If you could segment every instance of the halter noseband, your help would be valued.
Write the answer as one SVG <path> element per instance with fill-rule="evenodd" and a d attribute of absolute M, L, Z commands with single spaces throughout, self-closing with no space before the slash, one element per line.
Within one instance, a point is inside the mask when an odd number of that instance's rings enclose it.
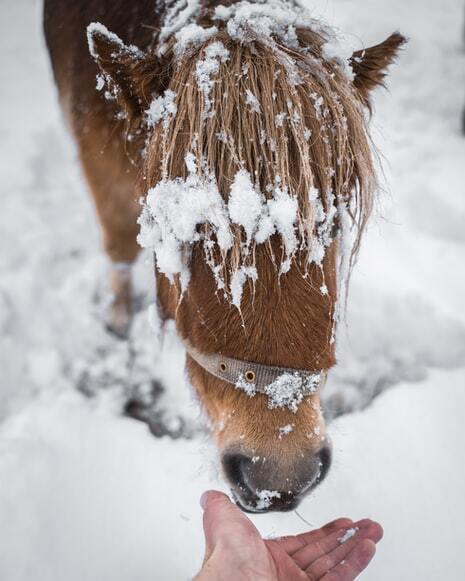
<path fill-rule="evenodd" d="M 278 384 L 283 381 L 288 383 L 297 394 L 297 398 L 316 394 L 327 377 L 327 370 L 312 371 L 260 364 L 233 358 L 214 353 L 202 353 L 197 349 L 186 339 L 182 339 L 188 355 L 201 367 L 211 375 L 232 385 L 236 388 L 244 391 L 251 397 L 257 393 L 269 396 L 273 396 L 273 389 L 284 390 Z M 289 398 L 291 410 L 294 395 L 284 394 Z M 157 268 L 156 254 L 153 253 L 155 271 Z"/>
<path fill-rule="evenodd" d="M 314 372 L 306 370 L 281 367 L 255 363 L 241 360 L 214 353 L 203 353 L 191 345 L 189 341 L 183 340 L 187 352 L 192 359 L 206 371 L 212 375 L 235 386 L 236 388 L 244 390 L 250 396 L 259 393 L 269 395 L 271 390 L 282 380 L 292 381 L 303 396 L 315 394 L 326 376 L 326 370 Z"/>

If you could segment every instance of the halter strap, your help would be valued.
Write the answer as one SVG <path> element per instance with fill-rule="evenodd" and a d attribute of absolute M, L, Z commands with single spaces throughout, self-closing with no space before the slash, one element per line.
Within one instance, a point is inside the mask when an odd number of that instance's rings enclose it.
<path fill-rule="evenodd" d="M 237 388 L 243 390 L 251 396 L 257 393 L 269 395 L 273 388 L 278 385 L 281 380 L 293 383 L 298 391 L 303 395 L 315 394 L 319 388 L 326 375 L 326 370 L 313 372 L 306 370 L 260 364 L 228 357 L 217 353 L 203 353 L 190 344 L 188 340 L 183 340 L 186 350 L 190 357 L 206 371 L 216 377 L 233 385 Z"/>

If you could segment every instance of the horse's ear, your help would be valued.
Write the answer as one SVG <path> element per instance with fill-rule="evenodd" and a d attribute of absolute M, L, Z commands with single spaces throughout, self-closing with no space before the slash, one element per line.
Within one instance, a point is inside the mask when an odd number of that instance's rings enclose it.
<path fill-rule="evenodd" d="M 370 105 L 369 97 L 372 90 L 378 86 L 385 86 L 384 79 L 387 73 L 388 66 L 394 62 L 401 48 L 408 41 L 399 32 L 395 32 L 383 42 L 370 48 L 354 52 L 349 62 L 354 74 L 354 78 L 353 82 L 356 87 L 368 106 Z"/>
<path fill-rule="evenodd" d="M 143 69 L 146 56 L 143 52 L 133 45 L 127 45 L 115 34 L 111 32 L 103 25 L 99 23 L 91 23 L 87 29 L 87 35 L 90 53 L 96 62 L 101 72 L 101 80 L 97 84 L 97 89 L 105 87 L 108 92 L 130 116 L 141 115 L 144 107 L 144 96 L 138 83 L 139 71 Z"/>

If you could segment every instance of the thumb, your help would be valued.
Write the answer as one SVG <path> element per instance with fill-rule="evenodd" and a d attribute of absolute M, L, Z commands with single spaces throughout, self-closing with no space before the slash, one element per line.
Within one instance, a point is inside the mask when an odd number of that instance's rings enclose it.
<path fill-rule="evenodd" d="M 232 548 L 236 547 L 240 548 L 257 539 L 261 541 L 261 537 L 258 531 L 252 523 L 240 509 L 234 505 L 226 495 L 217 491 L 207 491 L 201 496 L 200 504 L 204 510 L 203 523 L 206 547 L 205 560 L 209 558 L 215 547 L 220 541 Z"/>

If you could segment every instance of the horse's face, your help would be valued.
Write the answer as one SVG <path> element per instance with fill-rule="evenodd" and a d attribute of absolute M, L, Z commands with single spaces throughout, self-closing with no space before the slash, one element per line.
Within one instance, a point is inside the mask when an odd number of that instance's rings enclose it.
<path fill-rule="evenodd" d="M 144 140 L 143 188 L 150 190 L 141 220 L 141 243 L 156 252 L 158 267 L 158 298 L 164 316 L 175 319 L 180 336 L 204 356 L 214 354 L 244 362 L 321 374 L 320 385 L 335 362 L 334 341 L 336 304 L 344 301 L 340 295 L 372 206 L 374 175 L 365 111 L 371 89 L 382 84 L 387 65 L 391 63 L 404 39 L 397 33 L 378 46 L 355 53 L 351 59 L 352 77 L 324 49 L 325 33 L 299 30 L 300 52 L 268 41 L 235 42 L 225 28 L 182 58 L 176 55 L 175 37 L 164 44 L 162 60 L 129 47 L 97 26 L 88 30 L 91 50 L 124 114 L 133 145 Z M 293 390 L 294 383 L 286 377 L 284 392 L 291 386 L 292 397 L 287 399 L 265 390 L 251 392 L 238 382 L 230 383 L 212 373 L 190 349 L 186 364 L 193 384 L 213 427 L 225 475 L 240 506 L 252 511 L 289 510 L 322 480 L 329 468 L 331 452 L 320 407 L 319 391 Z M 356 234 L 351 244 L 349 230 Z"/>
<path fill-rule="evenodd" d="M 298 263 L 279 279 L 265 251 L 257 249 L 256 263 L 259 274 L 255 287 L 251 283 L 245 286 L 240 311 L 218 295 L 213 277 L 199 251 L 192 256 L 192 276 L 189 287 L 181 301 L 163 274 L 158 277 L 159 299 L 165 313 L 174 316 L 181 336 L 188 337 L 201 352 L 218 353 L 235 358 L 296 369 L 329 370 L 335 361 L 332 340 L 334 305 L 336 297 L 335 263 L 337 254 L 335 245 L 327 252 L 323 272 L 318 268 L 309 269 L 309 278 L 304 278 Z M 304 398 L 297 406 L 274 407 L 266 394 L 256 394 L 252 397 L 242 390 L 214 376 L 188 356 L 188 370 L 193 384 L 210 421 L 220 455 L 223 472 L 239 505 L 250 511 L 290 510 L 326 476 L 331 462 L 331 447 L 320 406 L 320 392 Z M 326 289 L 322 293 L 324 275 Z"/>

